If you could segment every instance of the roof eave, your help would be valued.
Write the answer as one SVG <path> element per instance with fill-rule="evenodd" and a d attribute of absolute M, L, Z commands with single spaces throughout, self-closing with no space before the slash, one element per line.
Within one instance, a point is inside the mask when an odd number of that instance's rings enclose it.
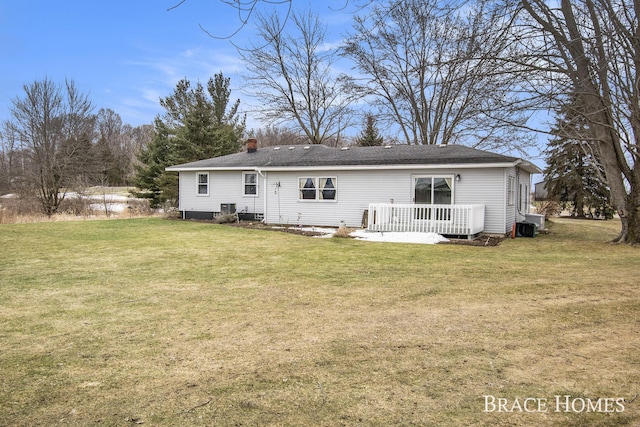
<path fill-rule="evenodd" d="M 519 160 L 516 162 L 516 166 L 520 167 L 522 169 L 531 174 L 540 174 L 544 172 L 539 168 L 539 167 L 532 163 L 528 161 L 523 160 Z"/>
<path fill-rule="evenodd" d="M 178 165 L 178 166 L 165 167 L 165 171 L 176 172 L 202 171 L 214 171 L 233 170 L 244 171 L 256 169 L 260 169 L 259 167 L 251 166 L 224 167 L 208 167 L 186 166 L 182 166 Z"/>
<path fill-rule="evenodd" d="M 518 166 L 531 173 L 542 173 L 535 165 L 527 162 L 518 161 L 514 162 L 469 163 L 416 164 L 386 164 L 364 165 L 324 165 L 302 166 L 258 166 L 254 165 L 240 166 L 212 166 L 208 167 L 186 166 L 175 166 L 167 168 L 164 170 L 178 172 L 207 171 L 245 171 L 250 170 L 270 172 L 271 171 L 307 171 L 330 170 L 378 170 L 382 169 L 393 170 L 424 169 L 471 169 L 502 168 Z"/>

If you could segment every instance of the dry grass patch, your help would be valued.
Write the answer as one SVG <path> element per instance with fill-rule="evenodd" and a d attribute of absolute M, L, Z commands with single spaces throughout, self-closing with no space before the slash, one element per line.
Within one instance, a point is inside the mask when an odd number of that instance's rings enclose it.
<path fill-rule="evenodd" d="M 603 243 L 616 234 L 616 223 L 558 220 L 548 235 L 504 241 L 500 246 L 485 248 L 445 245 L 383 244 L 344 239 L 323 239 L 198 223 L 152 219 L 136 220 L 0 225 L 0 325 L 0 425 L 380 425 L 547 425 L 633 425 L 640 415 L 637 401 L 627 404 L 623 413 L 515 413 L 485 413 L 483 396 L 549 398 L 566 394 L 580 398 L 621 397 L 631 401 L 639 392 L 638 322 L 639 304 L 637 248 Z"/>

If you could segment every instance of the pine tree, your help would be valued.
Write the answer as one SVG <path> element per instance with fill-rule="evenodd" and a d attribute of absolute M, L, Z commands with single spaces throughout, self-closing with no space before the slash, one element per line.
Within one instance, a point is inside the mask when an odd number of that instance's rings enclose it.
<path fill-rule="evenodd" d="M 136 186 L 146 191 L 140 195 L 151 199 L 151 206 L 156 207 L 166 202 L 176 205 L 178 193 L 178 176 L 174 173 L 166 172 L 165 168 L 169 166 L 234 153 L 240 150 L 245 130 L 245 119 L 238 112 L 239 100 L 230 105 L 230 80 L 220 73 L 209 80 L 206 90 L 199 82 L 193 88 L 187 79 L 179 81 L 173 94 L 160 100 L 160 104 L 165 110 L 164 115 L 157 117 L 154 123 L 154 136 L 149 145 L 142 149 L 138 157 L 141 163 L 136 169 Z"/>
<path fill-rule="evenodd" d="M 383 138 L 379 134 L 379 132 L 375 124 L 375 119 L 373 115 L 369 114 L 366 117 L 366 126 L 356 141 L 358 146 L 379 146 L 383 145 Z"/>
<path fill-rule="evenodd" d="M 555 126 L 551 131 L 554 136 L 547 147 L 545 159 L 547 164 L 545 171 L 546 188 L 550 198 L 573 205 L 573 215 L 583 217 L 594 210 L 597 215 L 608 218 L 612 216 L 613 210 L 610 205 L 610 196 L 603 169 L 600 163 L 596 144 L 592 140 L 589 128 L 578 112 L 580 107 L 579 98 L 575 97 L 571 103 L 561 109 Z"/>

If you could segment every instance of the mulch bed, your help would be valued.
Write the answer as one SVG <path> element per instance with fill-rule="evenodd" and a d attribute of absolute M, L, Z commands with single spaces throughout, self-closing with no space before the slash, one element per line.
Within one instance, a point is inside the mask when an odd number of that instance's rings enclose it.
<path fill-rule="evenodd" d="M 303 229 L 295 226 L 274 226 L 266 225 L 259 223 L 241 221 L 237 223 L 233 223 L 223 224 L 229 226 L 236 227 L 254 229 L 264 230 L 271 231 L 284 232 L 299 235 L 312 237 L 316 236 L 320 236 L 327 233 L 317 232 L 309 230 L 307 226 Z"/>
<path fill-rule="evenodd" d="M 449 242 L 444 242 L 439 244 L 453 244 L 475 246 L 486 246 L 488 247 L 497 246 L 504 240 L 504 236 L 486 235 L 481 235 L 471 240 L 467 239 L 449 239 Z"/>

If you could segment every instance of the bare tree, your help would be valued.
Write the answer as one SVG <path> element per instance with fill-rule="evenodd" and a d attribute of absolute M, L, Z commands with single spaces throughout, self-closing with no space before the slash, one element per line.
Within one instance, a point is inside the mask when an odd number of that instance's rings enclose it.
<path fill-rule="evenodd" d="M 200 28 L 211 37 L 217 39 L 224 39 L 231 40 L 250 23 L 252 19 L 258 15 L 264 10 L 263 6 L 271 7 L 271 10 L 284 10 L 286 16 L 282 22 L 281 31 L 287 23 L 293 4 L 293 0 L 219 0 L 220 3 L 236 10 L 237 14 L 237 27 L 231 33 L 222 35 L 210 31 L 200 23 Z M 330 10 L 346 10 L 349 5 L 353 5 L 356 11 L 365 8 L 376 0 L 344 0 L 343 3 L 337 2 L 335 7 L 327 6 Z M 188 0 L 180 0 L 166 10 L 171 11 L 183 5 Z"/>
<path fill-rule="evenodd" d="M 133 171 L 132 160 L 134 156 L 134 151 L 132 145 L 131 135 L 126 132 L 129 127 L 123 124 L 120 116 L 112 110 L 108 109 L 101 109 L 97 115 L 97 129 L 98 137 L 94 148 L 96 152 L 98 180 L 109 185 L 121 185 L 125 183 Z"/>
<path fill-rule="evenodd" d="M 252 131 L 252 137 L 256 138 L 261 146 L 292 145 L 303 144 L 307 142 L 306 138 L 300 135 L 300 133 L 285 127 L 268 126 Z"/>
<path fill-rule="evenodd" d="M 87 96 L 78 91 L 73 81 L 66 81 L 64 87 L 57 85 L 50 80 L 46 79 L 24 86 L 25 94 L 23 98 L 12 99 L 12 125 L 16 131 L 21 145 L 28 152 L 30 159 L 30 166 L 25 179 L 32 185 L 44 213 L 49 216 L 56 213 L 69 188 L 76 180 L 87 172 L 88 158 L 90 154 L 94 127 L 94 117 L 91 113 L 92 106 Z"/>
<path fill-rule="evenodd" d="M 154 133 L 154 129 L 153 125 L 144 125 L 133 127 L 129 124 L 125 124 L 123 130 L 124 133 L 128 142 L 127 147 L 127 154 L 130 160 L 131 165 L 135 170 L 135 165 L 139 164 L 138 154 L 146 147 L 150 144 L 153 139 Z M 128 182 L 131 177 L 129 174 L 127 181 Z"/>
<path fill-rule="evenodd" d="M 530 55 L 520 57 L 519 62 L 532 72 L 543 70 L 546 78 L 531 88 L 551 103 L 565 104 L 569 93 L 575 93 L 583 101 L 574 113 L 584 118 L 590 130 L 589 134 L 599 150 L 599 155 L 611 192 L 612 201 L 622 221 L 621 234 L 614 240 L 640 244 L 640 172 L 637 167 L 640 159 L 640 87 L 638 83 L 640 52 L 638 15 L 640 3 L 626 0 L 561 0 L 559 5 L 542 0 L 522 0 L 519 4 L 523 10 L 521 33 Z"/>
<path fill-rule="evenodd" d="M 347 78 L 335 75 L 332 66 L 338 58 L 335 50 L 326 45 L 326 29 L 314 14 L 291 14 L 292 31 L 285 32 L 280 17 L 276 14 L 258 17 L 260 41 L 239 52 L 246 63 L 248 88 L 255 90 L 254 95 L 262 104 L 258 108 L 258 114 L 270 124 L 281 125 L 286 123 L 301 131 L 311 143 L 320 144 L 332 139 L 339 140 L 342 132 L 352 124 L 351 100 L 345 89 Z"/>
<path fill-rule="evenodd" d="M 483 1 L 472 3 L 466 1 L 442 2 L 435 0 L 391 0 L 387 4 L 374 7 L 370 15 L 355 17 L 354 33 L 347 36 L 343 54 L 354 60 L 362 76 L 361 83 L 357 88 L 363 95 L 367 95 L 379 109 L 378 120 L 396 125 L 407 144 L 442 144 L 459 143 L 487 149 L 522 149 L 531 139 L 518 131 L 527 118 L 520 110 L 512 108 L 516 98 L 512 92 L 517 75 L 502 70 L 502 57 L 509 54 L 510 46 L 507 37 L 510 30 L 509 19 L 498 9 Z"/>

